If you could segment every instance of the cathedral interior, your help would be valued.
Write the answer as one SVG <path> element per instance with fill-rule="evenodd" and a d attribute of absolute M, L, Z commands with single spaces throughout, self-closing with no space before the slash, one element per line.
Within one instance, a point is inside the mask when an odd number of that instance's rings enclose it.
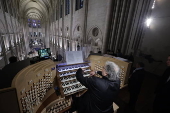
<path fill-rule="evenodd" d="M 72 85 L 77 85 L 78 82 L 71 80 L 75 80 L 74 76 L 70 75 L 67 73 L 62 72 L 64 66 L 69 69 L 70 65 L 65 64 L 68 59 L 66 53 L 69 52 L 78 52 L 82 52 L 81 56 L 85 62 L 72 65 L 75 71 L 79 67 L 85 68 L 87 73 L 93 70 L 100 70 L 106 61 L 109 60 L 117 63 L 122 70 L 120 91 L 118 95 L 119 99 L 113 105 L 116 113 L 127 113 L 126 108 L 129 98 L 128 87 L 127 89 L 128 79 L 137 62 L 143 62 L 147 73 L 143 84 L 139 96 L 136 106 L 137 113 L 152 113 L 152 109 L 154 97 L 154 91 L 159 79 L 166 68 L 166 60 L 170 52 L 169 38 L 170 34 L 169 30 L 170 26 L 169 18 L 170 2 L 169 0 L 0 0 L 0 99 L 0 112 L 5 113 L 70 113 L 71 99 L 72 90 L 77 93 L 83 93 L 83 91 L 88 89 L 80 84 L 75 87 L 70 86 L 67 89 L 68 84 L 63 82 L 70 80 Z M 18 62 L 14 63 L 10 63 L 9 59 L 12 55 L 16 57 Z M 8 109 L 11 100 L 13 101 L 11 109 Z M 70 77 L 60 77 L 67 74 Z M 72 72 L 73 75 L 76 73 Z"/>

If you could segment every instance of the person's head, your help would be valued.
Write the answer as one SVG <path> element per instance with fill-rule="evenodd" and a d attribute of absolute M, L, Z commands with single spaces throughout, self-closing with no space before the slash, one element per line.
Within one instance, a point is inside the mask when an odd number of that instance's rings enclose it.
<path fill-rule="evenodd" d="M 169 68 L 170 64 L 170 54 L 167 59 L 167 65 Z"/>
<path fill-rule="evenodd" d="M 118 79 L 119 78 L 120 70 L 119 66 L 113 62 L 108 61 L 104 64 L 106 65 L 104 66 L 102 71 L 102 75 L 106 77 L 110 80 L 113 81 Z"/>
<path fill-rule="evenodd" d="M 110 52 L 110 49 L 108 49 L 107 52 Z"/>
<path fill-rule="evenodd" d="M 110 49 L 108 49 L 106 53 L 109 54 L 110 53 Z"/>
<path fill-rule="evenodd" d="M 98 51 L 99 54 L 101 54 L 101 51 Z"/>
<path fill-rule="evenodd" d="M 12 55 L 9 59 L 9 62 L 12 63 L 17 62 L 17 57 L 13 56 Z"/>
<path fill-rule="evenodd" d="M 120 49 L 117 49 L 117 53 L 121 53 Z"/>
<path fill-rule="evenodd" d="M 94 51 L 90 51 L 90 54 L 94 53 L 92 52 Z"/>
<path fill-rule="evenodd" d="M 133 56 L 133 53 L 131 51 L 130 56 Z"/>
<path fill-rule="evenodd" d="M 140 67 L 144 68 L 145 65 L 143 64 L 145 63 L 139 62 L 136 64 L 136 68 L 140 68 Z"/>

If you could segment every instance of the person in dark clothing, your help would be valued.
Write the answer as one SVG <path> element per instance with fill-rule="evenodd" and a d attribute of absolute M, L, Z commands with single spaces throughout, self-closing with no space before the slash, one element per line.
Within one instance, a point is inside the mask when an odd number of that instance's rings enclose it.
<path fill-rule="evenodd" d="M 123 56 L 120 49 L 117 49 L 116 56 L 117 57 L 122 57 Z"/>
<path fill-rule="evenodd" d="M 132 51 L 128 57 L 127 56 L 128 62 L 129 60 L 132 64 L 131 65 L 130 73 L 131 75 L 135 67 L 133 67 L 134 59 Z"/>
<path fill-rule="evenodd" d="M 101 54 L 103 53 L 101 51 L 98 47 L 98 53 Z"/>
<path fill-rule="evenodd" d="M 10 64 L 16 62 L 17 62 L 17 57 L 13 56 L 12 55 L 9 59 Z"/>
<path fill-rule="evenodd" d="M 99 49 L 98 53 L 101 54 L 102 53 Z"/>
<path fill-rule="evenodd" d="M 170 113 L 170 55 L 167 60 L 167 64 L 168 68 L 164 71 L 164 73 L 159 82 L 158 87 L 157 87 L 155 92 L 156 94 L 156 95 L 153 106 L 153 112 L 156 113 Z"/>
<path fill-rule="evenodd" d="M 101 78 L 100 78 L 93 76 L 95 73 L 93 70 L 90 74 L 92 75 L 89 77 L 84 77 L 83 75 L 83 71 L 82 69 L 78 69 L 76 76 L 77 80 L 87 88 L 88 88 L 87 92 L 82 95 L 81 97 L 77 97 L 77 101 L 76 99 L 77 105 L 77 109 L 78 113 L 112 113 L 114 112 L 113 107 L 113 103 L 115 100 L 117 96 L 118 92 L 120 88 L 119 70 L 120 70 L 118 66 L 115 63 L 111 62 L 108 61 L 104 67 L 103 68 L 102 72 L 100 71 L 95 72 L 103 77 Z M 73 100 L 74 102 L 74 99 Z"/>
<path fill-rule="evenodd" d="M 106 53 L 106 54 L 111 55 L 111 53 L 112 53 L 110 49 L 108 49 Z"/>
<path fill-rule="evenodd" d="M 134 60 L 133 53 L 131 52 L 127 59 L 132 62 L 134 62 Z"/>
<path fill-rule="evenodd" d="M 58 54 L 57 57 L 57 61 L 61 61 L 63 57 L 60 55 L 62 54 Z"/>
<path fill-rule="evenodd" d="M 77 46 L 77 51 L 80 51 L 80 47 L 79 42 Z"/>
<path fill-rule="evenodd" d="M 132 113 L 135 111 L 135 107 L 138 97 L 138 96 L 140 92 L 141 87 L 145 76 L 144 65 L 142 62 L 138 62 L 136 65 L 136 68 L 133 72 L 130 78 L 129 79 L 129 90 L 130 94 L 129 105 L 129 111 Z"/>

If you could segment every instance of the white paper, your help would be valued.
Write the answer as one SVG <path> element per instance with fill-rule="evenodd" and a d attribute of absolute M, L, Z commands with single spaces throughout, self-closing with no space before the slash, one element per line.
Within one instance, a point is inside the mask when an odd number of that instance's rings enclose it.
<path fill-rule="evenodd" d="M 79 63 L 83 63 L 83 58 L 82 51 L 66 51 L 66 60 L 67 64 L 72 64 Z"/>

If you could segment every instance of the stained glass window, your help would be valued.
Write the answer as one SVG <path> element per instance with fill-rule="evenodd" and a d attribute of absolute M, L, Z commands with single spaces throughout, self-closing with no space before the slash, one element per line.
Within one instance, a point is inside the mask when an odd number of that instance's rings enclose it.
<path fill-rule="evenodd" d="M 65 15 L 71 14 L 70 13 L 70 0 L 65 0 Z"/>
<path fill-rule="evenodd" d="M 60 5 L 60 18 L 62 18 L 62 5 Z"/>
<path fill-rule="evenodd" d="M 79 9 L 83 8 L 83 4 L 84 0 L 76 0 L 76 5 L 75 3 L 76 7 L 75 5 L 75 10 L 79 10 Z"/>
<path fill-rule="evenodd" d="M 80 9 L 79 8 L 79 0 L 76 0 L 75 9 L 76 10 Z"/>
<path fill-rule="evenodd" d="M 80 0 L 80 9 L 83 8 L 83 4 L 84 0 Z"/>
<path fill-rule="evenodd" d="M 28 19 L 28 25 L 29 27 L 38 28 L 36 27 L 41 28 L 41 21 L 40 20 Z"/>

